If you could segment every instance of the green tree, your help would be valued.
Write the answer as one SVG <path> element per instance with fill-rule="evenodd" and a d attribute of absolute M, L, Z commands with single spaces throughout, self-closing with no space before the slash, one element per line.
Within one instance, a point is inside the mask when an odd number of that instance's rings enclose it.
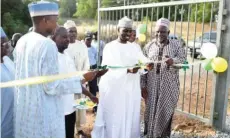
<path fill-rule="evenodd" d="M 9 37 L 11 37 L 14 33 L 18 32 L 23 33 L 27 32 L 27 31 L 29 27 L 29 26 L 24 24 L 22 21 L 22 20 L 17 19 L 13 19 L 12 15 L 10 15 L 12 14 L 8 12 L 4 14 L 2 18 L 2 22 L 3 21 L 8 24 L 2 24 L 4 29 L 8 36 Z"/>
<path fill-rule="evenodd" d="M 118 1 L 114 0 L 101 0 L 101 7 L 109 7 L 118 6 Z"/>
<path fill-rule="evenodd" d="M 5 31 L 9 38 L 10 37 L 15 33 L 18 32 L 22 33 L 26 33 L 29 27 L 30 26 L 32 25 L 28 10 L 27 3 L 23 3 L 26 1 L 16 0 L 2 0 L 2 7 L 1 11 L 2 23 L 2 27 L 3 27 Z"/>
<path fill-rule="evenodd" d="M 212 20 L 212 22 L 216 19 L 214 18 L 217 13 L 218 15 L 218 3 L 216 3 L 212 5 L 212 3 L 206 3 L 208 4 L 203 5 L 205 4 L 201 4 L 197 5 L 197 13 L 196 10 L 196 5 L 194 5 L 192 6 L 191 21 L 193 21 L 194 23 L 196 17 L 197 22 L 201 23 L 204 19 L 204 23 L 206 23 L 210 22 L 211 18 L 211 15 L 213 15 Z M 204 10 L 204 16 L 203 13 L 203 8 Z"/>
<path fill-rule="evenodd" d="M 59 4 L 60 8 L 59 10 L 61 18 L 62 17 L 72 17 L 76 11 L 76 0 L 60 0 Z"/>
<path fill-rule="evenodd" d="M 139 9 L 129 10 L 129 13 L 127 9 L 125 14 L 130 17 L 134 19 L 135 20 L 141 21 L 142 20 L 145 18 L 151 19 L 151 15 L 152 16 L 152 20 L 156 20 L 157 18 L 157 8 L 145 8 L 142 10 L 143 9 Z M 125 3 L 126 1 L 125 5 L 135 5 L 146 4 L 156 2 L 166 2 L 171 0 L 126 0 Z M 165 7 L 164 10 L 164 16 L 163 13 L 163 7 L 159 7 L 158 10 L 158 17 L 168 17 L 168 8 Z M 124 0 L 120 0 L 121 5 L 120 6 L 124 5 Z"/>
<path fill-rule="evenodd" d="M 73 15 L 76 17 L 91 18 L 95 18 L 97 14 L 97 1 L 93 0 L 78 0 L 77 5 L 77 12 Z"/>
<path fill-rule="evenodd" d="M 15 33 L 17 32 L 19 33 L 23 33 L 23 34 L 27 32 L 30 26 L 31 27 L 32 25 L 31 18 L 29 14 L 28 7 L 28 5 L 29 3 L 38 1 L 40 0 L 2 0 L 1 4 L 1 11 L 2 23 L 1 25 L 4 29 L 9 38 Z M 57 2 L 56 0 L 47 0 L 50 1 L 58 3 Z M 75 10 L 77 9 L 75 8 L 74 8 Z"/>

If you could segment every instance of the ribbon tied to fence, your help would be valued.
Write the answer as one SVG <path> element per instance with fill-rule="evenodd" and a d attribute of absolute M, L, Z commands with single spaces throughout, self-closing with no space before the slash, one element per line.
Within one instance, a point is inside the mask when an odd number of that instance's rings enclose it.
<path fill-rule="evenodd" d="M 79 71 L 70 73 L 64 74 L 62 74 L 46 76 L 32 77 L 24 79 L 11 81 L 7 82 L 1 82 L 0 84 L 0 88 L 12 87 L 17 86 L 21 86 L 32 85 L 46 83 L 52 82 L 58 80 L 69 78 L 76 76 L 80 76 L 84 74 L 89 71 Z M 117 69 L 132 68 L 139 67 L 144 68 L 147 64 L 151 64 L 149 63 L 141 63 L 139 60 L 139 63 L 133 66 L 112 66 L 108 65 L 102 66 L 98 66 L 96 70 L 115 69 L 113 70 Z M 182 64 L 174 64 L 173 67 L 178 67 L 185 70 L 189 68 L 189 66 L 192 66 L 203 63 L 201 61 L 189 64 L 186 62 Z M 161 62 L 150 62 L 155 64 L 159 63 L 163 63 Z"/>

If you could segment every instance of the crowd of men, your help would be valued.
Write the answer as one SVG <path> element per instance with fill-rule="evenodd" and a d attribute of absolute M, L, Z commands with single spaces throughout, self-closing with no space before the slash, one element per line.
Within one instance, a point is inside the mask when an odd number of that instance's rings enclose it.
<path fill-rule="evenodd" d="M 6 82 L 16 80 L 20 80 L 32 77 L 54 75 L 79 71 L 87 71 L 81 76 L 77 76 L 47 83 L 33 85 L 17 86 L 5 88 L 1 88 L 1 137 L 13 137 L 22 138 L 26 137 L 35 138 L 46 138 L 50 137 L 61 138 L 74 138 L 75 126 L 78 133 L 84 134 L 80 126 L 86 122 L 86 110 L 77 110 L 73 108 L 74 100 L 84 97 L 82 94 L 89 97 L 94 103 L 98 103 L 99 106 L 92 108 L 96 115 L 94 126 L 92 133 L 92 138 L 140 138 L 140 121 L 141 97 L 145 100 L 146 107 L 144 120 L 145 126 L 144 136 L 149 137 L 170 137 L 172 119 L 179 95 L 179 68 L 174 68 L 173 64 L 183 63 L 186 59 L 184 50 L 178 40 L 168 40 L 170 20 L 164 18 L 158 19 L 155 29 L 155 38 L 142 49 L 136 42 L 136 31 L 133 26 L 133 21 L 127 17 L 123 17 L 118 21 L 117 39 L 106 44 L 102 41 L 97 39 L 97 32 L 93 33 L 89 32 L 85 34 L 85 39 L 81 41 L 77 40 L 77 30 L 75 22 L 68 19 L 63 26 L 57 25 L 58 11 L 58 4 L 44 1 L 39 1 L 28 5 L 29 10 L 33 25 L 29 32 L 23 35 L 19 33 L 14 34 L 9 44 L 7 36 L 1 27 L 1 82 Z M 102 61 L 101 65 L 124 67 L 117 69 L 103 69 L 99 70 L 97 64 L 98 58 Z M 127 68 L 136 65 L 140 60 L 146 64 L 145 73 L 139 67 Z M 96 83 L 99 76 L 100 78 L 99 84 Z M 98 100 L 97 91 L 100 95 Z"/>

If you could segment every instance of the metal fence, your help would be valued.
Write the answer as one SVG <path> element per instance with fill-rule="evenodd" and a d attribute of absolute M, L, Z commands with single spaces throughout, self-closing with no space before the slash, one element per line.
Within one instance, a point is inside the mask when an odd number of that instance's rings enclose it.
<path fill-rule="evenodd" d="M 220 35 L 221 29 L 218 28 L 218 23 L 222 23 L 222 18 L 220 18 L 223 10 L 223 0 L 192 0 L 188 1 L 179 1 L 156 3 L 137 5 L 132 5 L 117 7 L 99 8 L 98 12 L 99 32 L 99 37 L 106 42 L 108 42 L 117 38 L 117 26 L 118 20 L 124 16 L 128 16 L 133 20 L 136 27 L 141 24 L 147 24 L 146 42 L 139 44 L 143 46 L 149 41 L 154 38 L 154 27 L 157 20 L 162 17 L 168 18 L 171 22 L 170 29 L 170 35 L 172 39 L 180 39 L 184 43 L 187 54 L 187 60 L 191 63 L 201 60 L 200 49 L 203 43 L 211 42 L 217 44 L 221 37 Z M 200 65 L 194 66 L 185 71 L 181 70 L 180 73 L 180 96 L 177 108 L 178 111 L 187 115 L 193 118 L 195 118 L 207 123 L 210 123 L 211 119 L 213 116 L 214 99 L 212 94 L 213 90 L 213 83 L 217 78 L 213 76 L 213 72 L 209 72 L 203 69 L 201 63 Z M 100 7 L 100 2 L 98 4 Z"/>

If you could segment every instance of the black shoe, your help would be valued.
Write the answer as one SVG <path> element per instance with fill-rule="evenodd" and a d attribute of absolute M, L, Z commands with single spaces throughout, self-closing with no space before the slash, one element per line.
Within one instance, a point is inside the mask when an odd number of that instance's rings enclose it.
<path fill-rule="evenodd" d="M 93 112 L 96 113 L 97 111 L 97 106 L 93 107 Z"/>
<path fill-rule="evenodd" d="M 79 136 L 80 134 L 81 138 L 89 138 L 90 136 L 85 133 L 83 132 L 85 131 L 79 130 L 78 133 Z"/>

